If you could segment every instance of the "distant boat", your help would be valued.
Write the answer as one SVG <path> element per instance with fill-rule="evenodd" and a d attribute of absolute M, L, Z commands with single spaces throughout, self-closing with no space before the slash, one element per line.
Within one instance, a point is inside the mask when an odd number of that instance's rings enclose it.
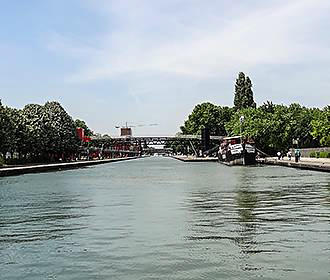
<path fill-rule="evenodd" d="M 230 165 L 252 165 L 256 163 L 256 150 L 254 140 L 240 136 L 234 136 L 232 137 L 225 137 L 220 144 L 218 155 L 219 161 L 225 164 Z"/>

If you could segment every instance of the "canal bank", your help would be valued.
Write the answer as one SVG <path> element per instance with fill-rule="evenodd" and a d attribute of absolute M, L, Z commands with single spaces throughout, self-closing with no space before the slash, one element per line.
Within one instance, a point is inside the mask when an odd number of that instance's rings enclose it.
<path fill-rule="evenodd" d="M 171 158 L 185 162 L 217 162 L 218 160 L 217 158 L 213 157 L 202 157 L 186 156 L 171 156 Z"/>
<path fill-rule="evenodd" d="M 137 159 L 141 157 L 127 157 L 125 158 L 118 158 L 98 160 L 83 161 L 69 162 L 63 163 L 47 164 L 29 165 L 23 166 L 7 167 L 0 167 L 0 177 L 18 175 L 30 173 L 35 173 L 51 171 L 57 171 L 84 167 L 96 165 L 116 162 Z"/>
<path fill-rule="evenodd" d="M 297 162 L 295 162 L 293 157 L 291 160 L 285 159 L 278 160 L 278 158 L 274 157 L 269 157 L 267 158 L 257 159 L 258 163 L 262 164 L 271 165 L 275 165 L 288 167 L 295 168 L 310 170 L 326 172 L 330 172 L 330 159 L 312 158 L 302 158 Z"/>

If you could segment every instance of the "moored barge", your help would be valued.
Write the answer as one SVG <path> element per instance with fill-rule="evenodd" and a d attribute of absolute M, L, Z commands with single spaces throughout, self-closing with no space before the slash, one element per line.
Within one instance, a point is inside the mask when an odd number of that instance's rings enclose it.
<path fill-rule="evenodd" d="M 253 140 L 249 138 L 245 138 L 241 136 L 234 136 L 232 137 L 225 137 L 220 144 L 218 154 L 218 158 L 220 162 L 228 165 L 251 165 L 256 164 L 256 151 L 255 144 Z"/>

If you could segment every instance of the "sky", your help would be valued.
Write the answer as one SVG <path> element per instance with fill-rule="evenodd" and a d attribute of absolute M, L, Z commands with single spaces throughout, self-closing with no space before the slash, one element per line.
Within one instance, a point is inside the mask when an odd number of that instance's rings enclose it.
<path fill-rule="evenodd" d="M 35 103 L 43 104 L 47 101 L 59 101 L 72 117 L 85 120 L 93 131 L 104 134 L 118 135 L 119 131 L 114 126 L 129 125 L 141 125 L 132 129 L 135 135 L 174 135 L 197 103 L 210 102 L 224 106 L 232 106 L 235 80 L 240 70 L 252 79 L 255 100 L 259 106 L 268 100 L 281 104 L 288 104 L 296 102 L 308 107 L 323 107 L 330 104 L 330 0 L 324 0 L 216 0 L 54 0 L 7 1 L 0 0 L 0 96 L 3 104 L 22 109 L 26 104 Z"/>

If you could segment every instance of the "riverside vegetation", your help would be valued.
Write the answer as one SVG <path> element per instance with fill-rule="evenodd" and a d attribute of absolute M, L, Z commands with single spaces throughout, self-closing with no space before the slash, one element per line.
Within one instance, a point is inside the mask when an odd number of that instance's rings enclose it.
<path fill-rule="evenodd" d="M 76 127 L 84 127 L 86 135 L 91 135 L 92 131 L 87 126 L 85 122 L 81 120 L 73 120 L 72 118 L 58 102 L 48 102 L 43 105 L 33 104 L 26 105 L 23 109 L 17 109 L 3 106 L 0 100 L 0 165 L 3 165 L 5 162 L 9 164 L 37 162 L 50 162 L 59 160 L 59 157 L 63 159 L 73 157 L 78 153 L 81 142 L 76 133 Z M 10 153 L 11 157 L 5 160 L 6 153 Z"/>
<path fill-rule="evenodd" d="M 180 134 L 200 134 L 202 128 L 208 127 L 211 135 L 229 136 L 242 134 L 244 136 L 252 137 L 256 142 L 257 147 L 268 154 L 274 154 L 278 151 L 285 151 L 291 147 L 293 139 L 299 139 L 299 147 L 315 147 L 330 146 L 330 105 L 323 108 L 308 108 L 295 103 L 288 106 L 276 104 L 269 101 L 258 107 L 254 101 L 251 79 L 240 71 L 235 86 L 234 107 L 216 105 L 209 102 L 196 105 L 189 117 L 180 128 Z M 86 136 L 94 135 L 83 120 L 74 120 L 58 102 L 48 102 L 43 105 L 33 104 L 26 105 L 22 110 L 3 106 L 0 99 L 0 166 L 5 162 L 4 158 L 7 153 L 16 154 L 15 159 L 7 159 L 7 163 L 48 162 L 55 161 L 59 158 L 73 157 L 77 154 L 81 143 L 76 133 L 76 127 L 83 127 Z M 180 143 L 173 143 L 171 146 L 175 152 L 184 152 L 185 146 Z M 245 116 L 243 123 L 239 120 L 241 116 Z"/>
<path fill-rule="evenodd" d="M 270 101 L 267 101 L 258 108 L 254 102 L 251 79 L 240 72 L 236 81 L 235 87 L 234 106 L 230 107 L 217 105 L 208 102 L 196 105 L 188 118 L 180 128 L 180 134 L 200 134 L 202 128 L 208 127 L 211 135 L 233 136 L 241 134 L 254 139 L 258 148 L 269 154 L 274 154 L 278 151 L 286 151 L 291 147 L 294 139 L 298 139 L 300 148 L 330 146 L 330 106 L 328 105 L 322 109 L 318 108 L 308 108 L 296 103 L 287 106 L 282 104 L 274 104 Z M 184 147 L 178 143 L 172 146 L 176 152 L 184 152 Z M 240 122 L 240 116 L 244 116 L 244 122 Z"/>

